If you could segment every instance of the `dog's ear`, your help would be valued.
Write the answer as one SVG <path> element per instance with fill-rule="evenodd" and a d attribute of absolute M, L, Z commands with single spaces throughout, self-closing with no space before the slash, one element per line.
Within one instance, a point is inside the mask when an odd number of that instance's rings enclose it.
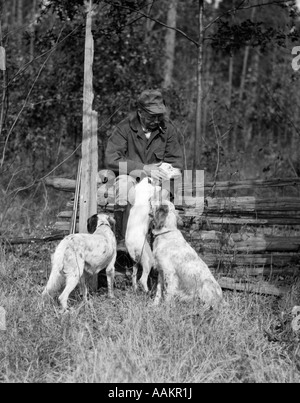
<path fill-rule="evenodd" d="M 148 177 L 145 171 L 143 169 L 140 173 L 139 180 L 137 181 L 138 183 L 142 181 L 143 179 Z M 137 177 L 136 179 L 138 179 Z"/>
<path fill-rule="evenodd" d="M 97 214 L 95 214 L 88 218 L 87 223 L 87 229 L 90 234 L 93 234 L 97 228 L 98 218 Z"/>
<path fill-rule="evenodd" d="M 176 209 L 175 212 L 177 222 L 177 226 L 182 227 L 184 226 L 184 223 L 180 215 L 179 214 L 179 213 Z"/>
<path fill-rule="evenodd" d="M 155 225 L 155 229 L 158 230 L 162 229 L 164 225 L 169 211 L 169 207 L 166 205 L 161 205 L 156 209 L 153 220 Z"/>
<path fill-rule="evenodd" d="M 116 222 L 115 220 L 112 216 L 108 216 L 108 221 L 111 226 L 111 227 L 113 231 L 114 233 L 115 231 Z"/>

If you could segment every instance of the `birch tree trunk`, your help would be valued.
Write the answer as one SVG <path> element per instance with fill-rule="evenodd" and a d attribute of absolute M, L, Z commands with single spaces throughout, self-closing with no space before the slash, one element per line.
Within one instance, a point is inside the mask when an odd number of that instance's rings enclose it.
<path fill-rule="evenodd" d="M 229 64 L 228 81 L 228 106 L 229 110 L 231 108 L 232 96 L 232 91 L 233 73 L 234 59 L 234 55 L 230 55 L 229 60 Z"/>
<path fill-rule="evenodd" d="M 34 51 L 35 33 L 35 27 L 36 19 L 35 21 L 36 4 L 37 0 L 33 0 L 31 13 L 30 16 L 30 23 L 31 21 L 30 30 L 30 51 L 29 49 L 30 60 L 33 60 L 34 56 Z"/>
<path fill-rule="evenodd" d="M 245 48 L 245 52 L 244 54 L 242 71 L 241 78 L 239 94 L 239 102 L 241 103 L 243 97 L 245 84 L 247 69 L 248 63 L 249 51 L 250 49 L 248 44 Z"/>
<path fill-rule="evenodd" d="M 19 49 L 21 52 L 22 39 L 23 31 L 22 27 L 23 23 L 23 0 L 18 0 L 17 12 L 17 16 L 18 30 L 19 28 L 18 35 L 18 41 Z"/>
<path fill-rule="evenodd" d="M 14 26 L 16 21 L 16 8 L 17 0 L 13 0 L 12 2 L 11 15 L 10 22 L 12 26 Z"/>
<path fill-rule="evenodd" d="M 243 97 L 245 84 L 247 71 L 248 62 L 250 47 L 248 44 L 245 48 L 245 52 L 244 55 L 242 72 L 240 86 L 239 97 L 239 101 L 241 102 Z M 254 21 L 256 10 L 255 6 L 252 10 L 251 15 L 251 21 Z"/>
<path fill-rule="evenodd" d="M 155 24 L 155 21 L 150 19 L 151 18 L 146 18 L 145 25 L 145 43 L 147 44 L 149 41 L 153 32 L 153 28 Z M 147 7 L 147 13 L 150 17 L 151 11 L 152 13 L 153 3 L 155 2 L 149 2 L 148 6 Z M 161 16 L 162 12 L 161 9 L 156 17 L 157 18 L 159 18 Z"/>
<path fill-rule="evenodd" d="M 2 60 L 0 62 L 2 72 L 3 70 L 3 74 L 2 89 L 3 87 L 1 98 L 0 120 L 0 140 L 2 137 L 2 131 L 4 120 L 5 101 L 6 97 L 6 53 L 4 47 L 0 52 L 0 56 Z M 3 44 L 2 35 L 2 27 L 1 18 L 0 21 L 0 45 L 2 49 Z"/>
<path fill-rule="evenodd" d="M 252 65 L 253 66 L 252 71 L 252 77 L 253 77 L 252 81 L 251 98 L 251 103 L 253 107 L 257 101 L 258 88 L 259 70 L 259 65 L 260 55 L 258 51 L 254 53 Z M 250 144 L 252 140 L 254 131 L 254 127 L 253 120 L 251 123 L 249 120 L 248 125 L 249 123 L 249 128 L 247 131 L 246 146 Z M 247 120 L 251 117 L 247 115 Z"/>
<path fill-rule="evenodd" d="M 2 3 L 0 7 L 0 15 L 3 15 L 3 27 L 1 28 L 8 29 L 9 21 L 8 14 L 9 16 L 9 8 L 7 2 L 3 2 L 2 0 Z"/>
<path fill-rule="evenodd" d="M 204 34 L 203 25 L 204 0 L 198 0 L 199 4 L 199 14 L 198 18 L 199 24 L 199 37 L 198 48 L 197 71 L 197 93 L 196 116 L 195 126 L 194 143 L 193 170 L 195 172 L 200 165 L 201 145 L 202 147 L 201 134 L 201 125 L 202 103 L 202 84 L 203 62 L 203 50 Z"/>
<path fill-rule="evenodd" d="M 163 88 L 168 88 L 171 86 L 172 82 L 174 63 L 175 50 L 176 36 L 176 31 L 171 29 L 167 29 L 165 37 L 165 52 L 166 60 L 164 68 L 164 75 Z M 178 0 L 170 0 L 167 19 L 167 25 L 170 27 L 176 28 L 177 10 Z"/>

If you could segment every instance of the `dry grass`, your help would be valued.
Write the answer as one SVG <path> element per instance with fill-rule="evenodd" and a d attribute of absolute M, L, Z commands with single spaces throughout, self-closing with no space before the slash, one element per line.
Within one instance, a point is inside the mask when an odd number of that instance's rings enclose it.
<path fill-rule="evenodd" d="M 0 248 L 0 305 L 7 310 L 7 331 L 0 331 L 0 382 L 99 382 L 150 383 L 183 382 L 201 383 L 280 382 L 295 383 L 300 381 L 300 367 L 299 336 L 291 332 L 289 315 L 282 316 L 282 311 L 289 312 L 291 300 L 226 291 L 224 295 L 227 304 L 220 313 L 204 312 L 199 304 L 178 304 L 174 307 L 162 306 L 153 308 L 151 299 L 142 293 L 134 294 L 129 286 L 124 290 L 116 289 L 116 302 L 108 301 L 106 288 L 91 296 L 87 304 L 83 303 L 75 292 L 70 314 L 60 315 L 55 304 L 42 305 L 40 297 L 50 266 L 50 251 L 47 245 L 33 247 L 20 247 L 12 253 Z"/>

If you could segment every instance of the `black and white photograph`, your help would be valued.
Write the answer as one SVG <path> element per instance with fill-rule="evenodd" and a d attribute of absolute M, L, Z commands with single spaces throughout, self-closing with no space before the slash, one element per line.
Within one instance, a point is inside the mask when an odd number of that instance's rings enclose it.
<path fill-rule="evenodd" d="M 0 384 L 99 384 L 101 398 L 141 400 L 166 399 L 201 400 L 200 384 L 300 384 L 300 0 L 0 0 Z"/>

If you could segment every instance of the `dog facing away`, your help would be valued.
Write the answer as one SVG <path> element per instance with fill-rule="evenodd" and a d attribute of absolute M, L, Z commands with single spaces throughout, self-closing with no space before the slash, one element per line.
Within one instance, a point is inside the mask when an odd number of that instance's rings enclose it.
<path fill-rule="evenodd" d="M 164 201 L 160 206 L 154 208 L 154 228 L 153 233 L 155 237 L 153 247 L 153 254 L 155 262 L 155 266 L 158 271 L 158 282 L 156 294 L 154 301 L 155 305 L 159 304 L 164 292 L 166 301 L 170 301 L 174 297 L 184 300 L 191 300 L 196 297 L 200 299 L 206 306 L 215 308 L 218 307 L 222 300 L 222 289 L 210 271 L 207 265 L 202 260 L 196 252 L 186 241 L 181 233 L 177 228 L 177 218 L 174 204 L 168 201 Z"/>
<path fill-rule="evenodd" d="M 152 252 L 149 244 L 147 238 L 150 220 L 150 212 L 151 208 L 150 201 L 161 188 L 158 186 L 154 186 L 152 179 L 146 177 L 137 184 L 135 188 L 135 200 L 133 205 L 130 210 L 125 237 L 125 243 L 129 254 L 134 262 L 133 268 L 132 281 L 133 287 L 136 292 L 137 288 L 137 275 L 138 265 L 141 264 L 143 270 L 141 278 L 139 280 L 145 292 L 148 292 L 148 287 L 147 282 L 149 274 L 154 262 Z"/>
<path fill-rule="evenodd" d="M 111 228 L 114 224 L 114 220 L 106 214 L 95 214 L 88 219 L 87 225 L 89 234 L 83 233 L 79 233 L 66 236 L 58 245 L 52 257 L 52 270 L 47 284 L 42 294 L 43 298 L 49 296 L 53 297 L 65 284 L 65 288 L 59 297 L 59 301 L 64 311 L 68 308 L 67 302 L 70 294 L 79 283 L 84 299 L 87 299 L 87 288 L 85 283 L 84 274 L 85 271 L 91 274 L 95 274 L 106 268 L 108 291 L 109 297 L 114 298 L 113 288 L 116 254 L 116 238 Z"/>

